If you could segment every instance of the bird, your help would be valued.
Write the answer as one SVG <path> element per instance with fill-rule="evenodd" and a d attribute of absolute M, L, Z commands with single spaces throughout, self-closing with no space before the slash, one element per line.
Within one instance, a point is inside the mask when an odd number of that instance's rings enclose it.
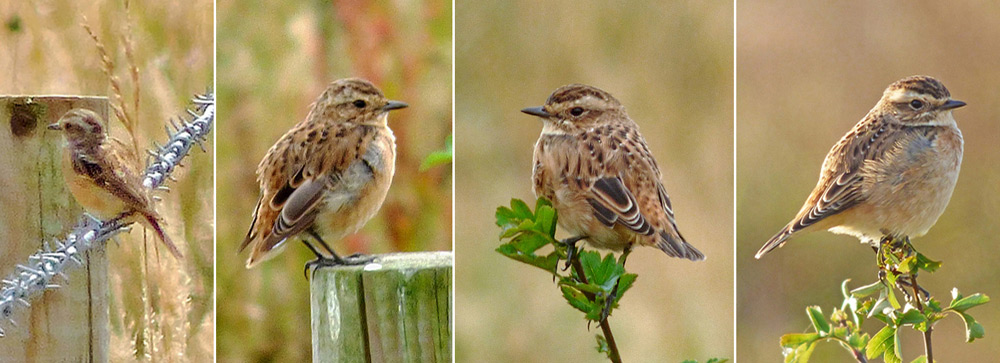
<path fill-rule="evenodd" d="M 285 246 L 285 241 L 304 233 L 313 239 L 302 238 L 302 242 L 316 255 L 316 259 L 306 264 L 305 271 L 314 266 L 350 265 L 366 263 L 372 259 L 357 255 L 342 258 L 324 241 L 339 239 L 358 230 L 377 213 L 385 199 L 394 174 L 396 150 L 395 137 L 387 122 L 389 112 L 407 107 L 406 103 L 388 100 L 379 89 L 366 80 L 347 78 L 332 82 L 311 106 L 307 116 L 282 136 L 268 151 L 257 167 L 257 178 L 260 194 L 249 230 L 239 248 L 240 253 L 247 248 L 251 249 L 246 265 L 248 269 L 278 254 Z"/>
<path fill-rule="evenodd" d="M 100 115 L 89 109 L 76 108 L 68 111 L 55 123 L 48 125 L 48 129 L 62 132 L 65 141 L 62 158 L 62 173 L 67 187 L 78 203 L 91 215 L 103 221 L 118 221 L 126 224 L 137 221 L 153 230 L 158 238 L 175 258 L 181 258 L 182 254 L 162 228 L 163 218 L 155 211 L 148 191 L 141 186 L 140 176 L 133 168 L 137 160 L 127 147 L 117 139 L 107 136 L 104 130 L 104 120 Z"/>
<path fill-rule="evenodd" d="M 556 89 L 542 106 L 522 109 L 524 113 L 540 118 L 544 124 L 534 148 L 533 161 L 533 190 L 536 196 L 549 200 L 557 212 L 559 225 L 574 236 L 564 242 L 571 243 L 584 239 L 594 247 L 623 253 L 622 263 L 635 246 L 655 246 L 670 256 L 696 261 L 705 260 L 705 255 L 686 241 L 677 228 L 673 208 L 663 183 L 661 172 L 636 124 L 628 115 L 623 105 L 609 93 L 595 87 L 581 84 L 570 84 Z"/>
<path fill-rule="evenodd" d="M 899 239 L 923 236 L 934 225 L 949 203 L 959 174 L 963 151 L 963 138 L 952 113 L 954 109 L 965 106 L 965 102 L 952 99 L 949 90 L 934 77 L 917 75 L 901 79 L 887 86 L 875 107 L 831 148 L 822 165 L 818 182 L 795 217 L 759 249 L 754 258 L 759 258 L 782 245 L 795 234 L 825 229 L 837 234 L 851 235 L 874 247 L 885 237 Z"/>

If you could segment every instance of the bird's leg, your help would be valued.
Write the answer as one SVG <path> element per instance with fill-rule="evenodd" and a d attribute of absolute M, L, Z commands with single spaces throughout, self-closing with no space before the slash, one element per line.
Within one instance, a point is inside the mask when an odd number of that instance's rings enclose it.
<path fill-rule="evenodd" d="M 340 257 L 322 238 L 316 231 L 311 228 L 305 231 L 328 252 L 333 257 L 327 257 L 319 252 L 315 247 L 303 239 L 303 243 L 317 256 L 317 259 L 307 263 L 305 267 L 306 272 L 313 267 L 352 265 L 362 265 L 372 261 L 375 257 L 365 255 L 358 253 L 345 257 Z"/>
<path fill-rule="evenodd" d="M 576 243 L 583 239 L 588 238 L 588 236 L 583 235 L 571 237 L 563 240 L 557 241 L 567 246 L 567 256 L 563 271 L 566 271 L 570 267 L 573 260 L 578 257 L 578 250 L 576 246 Z"/>
<path fill-rule="evenodd" d="M 604 308 L 602 310 L 600 318 L 603 322 L 607 318 L 615 301 L 617 300 L 618 294 L 619 285 L 621 280 L 619 277 L 606 300 Z M 627 258 L 634 248 L 634 244 L 630 244 L 624 249 L 623 253 L 619 259 L 619 261 L 623 268 L 626 264 Z"/>
<path fill-rule="evenodd" d="M 326 258 L 316 250 L 316 248 L 305 239 L 302 239 L 303 244 L 311 251 L 316 255 L 317 259 L 306 263 L 304 267 L 304 276 L 308 281 L 308 272 L 312 266 L 319 264 L 318 262 Z"/>

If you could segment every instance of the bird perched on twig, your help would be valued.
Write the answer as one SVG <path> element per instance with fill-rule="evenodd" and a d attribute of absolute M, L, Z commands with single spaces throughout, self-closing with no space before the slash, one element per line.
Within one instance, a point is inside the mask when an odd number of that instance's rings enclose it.
<path fill-rule="evenodd" d="M 382 92 L 370 83 L 360 79 L 344 79 L 332 82 L 313 104 L 307 116 L 279 139 L 270 149 L 258 166 L 257 173 L 260 195 L 249 230 L 239 249 L 251 248 L 247 268 L 276 255 L 286 240 L 304 232 L 312 236 L 312 241 L 303 238 L 303 242 L 318 258 L 306 265 L 306 272 L 311 266 L 367 263 L 370 259 L 363 256 L 339 257 L 323 238 L 337 240 L 360 229 L 380 208 L 385 198 L 394 173 L 395 157 L 395 138 L 387 123 L 388 112 L 407 107 L 405 103 L 386 99 Z"/>
<path fill-rule="evenodd" d="M 126 147 L 117 140 L 105 135 L 103 118 L 93 111 L 85 109 L 72 109 L 60 118 L 57 123 L 49 125 L 48 129 L 62 131 L 65 141 L 62 163 L 62 172 L 68 188 L 76 200 L 88 213 L 104 221 L 117 220 L 125 224 L 137 221 L 154 230 L 155 234 L 176 258 L 181 258 L 181 253 L 162 228 L 163 219 L 154 209 L 147 190 L 142 188 L 139 175 L 134 170 L 135 159 Z"/>
<path fill-rule="evenodd" d="M 670 256 L 697 261 L 705 259 L 704 255 L 683 238 L 677 228 L 671 203 L 661 180 L 661 173 L 637 125 L 627 114 L 621 103 L 605 91 L 587 85 L 573 84 L 557 88 L 542 107 L 524 108 L 522 112 L 541 118 L 545 124 L 535 145 L 533 175 L 535 195 L 551 201 L 559 216 L 558 223 L 575 236 L 565 242 L 573 243 L 583 238 L 596 247 L 629 253 L 635 245 L 656 247 Z"/>
<path fill-rule="evenodd" d="M 759 258 L 770 251 L 783 245 L 787 239 L 797 233 L 827 229 L 835 233 L 852 235 L 873 246 L 884 237 L 903 238 L 922 236 L 933 226 L 948 204 L 958 178 L 963 152 L 963 138 L 951 111 L 967 104 L 953 99 L 942 83 L 929 76 L 910 76 L 889 85 L 874 108 L 830 150 L 822 166 L 819 181 L 796 216 L 780 231 L 762 246 L 755 257 Z"/>

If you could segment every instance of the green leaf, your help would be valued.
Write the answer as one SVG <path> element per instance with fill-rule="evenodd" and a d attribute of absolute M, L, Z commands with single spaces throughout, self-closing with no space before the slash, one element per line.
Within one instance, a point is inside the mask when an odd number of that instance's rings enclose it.
<path fill-rule="evenodd" d="M 502 206 L 497 208 L 497 210 L 495 214 L 496 218 L 496 223 L 501 229 L 501 239 L 505 238 L 504 235 L 508 230 L 514 228 L 520 223 L 520 219 L 516 217 L 514 213 L 511 209 Z"/>
<path fill-rule="evenodd" d="M 534 215 L 533 214 L 525 202 L 519 199 L 511 199 L 511 209 L 515 217 L 524 220 L 529 220 L 533 219 Z"/>
<path fill-rule="evenodd" d="M 794 348 L 800 345 L 805 344 L 809 344 L 815 342 L 821 338 L 820 334 L 816 333 L 794 333 L 781 336 L 780 341 L 780 345 L 785 348 Z"/>
<path fill-rule="evenodd" d="M 609 294 L 617 281 L 624 272 L 624 267 L 619 264 L 610 252 L 602 261 L 599 253 L 592 251 L 585 251 L 580 253 L 580 261 L 588 282 L 600 286 L 603 291 Z"/>
<path fill-rule="evenodd" d="M 852 297 L 859 298 L 863 298 L 886 289 L 886 286 L 881 282 L 876 282 L 871 284 L 862 286 L 851 291 L 850 293 Z"/>
<path fill-rule="evenodd" d="M 865 354 L 868 359 L 873 359 L 884 354 L 885 353 L 892 350 L 894 345 L 894 337 L 896 330 L 894 327 L 886 325 L 878 333 L 869 340 L 865 350 Z"/>
<path fill-rule="evenodd" d="M 553 207 L 552 206 L 551 202 L 547 199 L 543 197 L 541 197 L 536 199 L 536 204 L 535 208 L 536 210 L 540 209 L 545 206 L 549 207 Z"/>
<path fill-rule="evenodd" d="M 960 313 L 965 323 L 966 329 L 966 341 L 970 343 L 976 339 L 983 338 L 985 334 L 985 330 L 983 326 L 979 323 L 970 315 L 965 313 Z"/>
<path fill-rule="evenodd" d="M 893 334 L 893 350 L 887 351 L 884 357 L 885 363 L 902 363 L 901 342 L 901 336 L 899 330 L 896 330 L 895 334 Z M 890 357 L 890 351 L 893 353 Z"/>
<path fill-rule="evenodd" d="M 784 363 L 807 363 L 816 345 L 814 341 L 811 343 L 806 343 L 793 347 L 788 347 L 783 349 L 784 359 Z"/>
<path fill-rule="evenodd" d="M 524 229 L 521 234 L 514 238 L 509 243 L 515 246 L 520 251 L 527 254 L 534 254 L 534 252 L 552 242 L 552 239 L 548 238 L 548 236 L 537 231 L 529 229 Z"/>
<path fill-rule="evenodd" d="M 587 283 L 585 284 L 577 281 L 571 278 L 565 277 L 560 280 L 559 284 L 563 286 L 567 286 L 585 293 L 596 294 L 605 292 L 598 286 L 592 283 Z"/>
<path fill-rule="evenodd" d="M 882 291 L 879 298 L 870 306 L 867 317 L 869 318 L 874 317 L 887 322 L 886 317 L 884 311 L 893 309 L 892 305 L 888 300 L 888 292 Z"/>
<path fill-rule="evenodd" d="M 581 292 L 568 286 L 562 286 L 561 288 L 564 297 L 571 306 L 586 314 L 593 310 L 595 304 Z"/>
<path fill-rule="evenodd" d="M 925 356 L 921 356 L 910 362 L 913 363 L 927 363 L 927 357 Z"/>
<path fill-rule="evenodd" d="M 986 303 L 990 300 L 988 296 L 978 293 L 965 297 L 960 297 L 956 300 L 954 300 L 949 304 L 949 308 L 956 311 L 963 312 L 973 307 L 981 305 Z M 955 291 L 957 292 L 957 288 Z"/>
<path fill-rule="evenodd" d="M 424 171 L 432 167 L 449 163 L 453 160 L 453 148 L 452 135 L 448 135 L 445 140 L 445 145 L 444 149 L 439 150 L 432 152 L 424 159 L 419 168 L 419 171 Z"/>
<path fill-rule="evenodd" d="M 942 264 L 942 262 L 932 260 L 928 258 L 924 255 L 918 252 L 916 255 L 917 259 L 917 266 L 918 268 L 932 273 L 936 271 Z"/>
<path fill-rule="evenodd" d="M 927 321 L 926 317 L 919 311 L 914 308 L 908 310 L 902 314 L 896 322 L 897 326 L 909 324 L 919 324 Z"/>
<path fill-rule="evenodd" d="M 860 334 L 857 332 L 852 332 L 846 339 L 848 344 L 852 349 L 857 350 L 864 350 L 869 340 L 869 336 L 865 333 Z"/>
<path fill-rule="evenodd" d="M 606 338 L 600 334 L 596 334 L 596 338 L 597 344 L 596 348 L 598 352 L 603 353 L 610 359 L 611 351 L 607 342 Z"/>
<path fill-rule="evenodd" d="M 829 321 L 823 315 L 820 306 L 810 306 L 806 308 L 810 319 L 815 330 L 823 336 L 829 335 L 831 327 Z"/>
<path fill-rule="evenodd" d="M 617 293 L 616 302 L 621 300 L 627 290 L 628 291 L 630 289 L 637 278 L 638 274 L 629 273 L 625 273 L 620 277 L 619 282 Z"/>
<path fill-rule="evenodd" d="M 509 244 L 504 244 L 496 248 L 496 251 L 510 258 L 542 269 L 551 273 L 555 273 L 559 261 L 558 256 L 552 254 L 544 256 L 538 256 L 531 253 L 526 253 L 518 249 L 514 244 L 508 243 Z"/>
<path fill-rule="evenodd" d="M 893 309 L 897 310 L 901 308 L 902 306 L 898 301 L 895 295 L 895 293 L 893 289 L 886 289 L 886 296 L 888 301 L 892 307 Z M 895 282 L 892 283 L 895 284 Z"/>
<path fill-rule="evenodd" d="M 902 260 L 898 265 L 897 270 L 902 273 L 907 274 L 914 270 L 917 266 L 917 256 L 913 255 L 915 256 L 910 256 Z"/>
<path fill-rule="evenodd" d="M 548 235 L 549 236 L 554 238 L 557 221 L 557 216 L 555 210 L 549 205 L 543 205 L 536 208 L 535 225 L 539 231 Z"/>

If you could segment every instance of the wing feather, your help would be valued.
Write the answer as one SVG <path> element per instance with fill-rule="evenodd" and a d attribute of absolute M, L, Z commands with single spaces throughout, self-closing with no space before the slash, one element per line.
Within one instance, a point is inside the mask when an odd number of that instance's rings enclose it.
<path fill-rule="evenodd" d="M 863 171 L 866 165 L 881 163 L 885 157 L 907 133 L 899 124 L 881 122 L 867 116 L 865 120 L 860 122 L 831 149 L 823 165 L 819 181 L 807 200 L 794 219 L 761 247 L 755 257 L 759 258 L 768 252 L 781 246 L 792 234 L 848 209 L 869 198 L 862 190 L 867 175 Z"/>

